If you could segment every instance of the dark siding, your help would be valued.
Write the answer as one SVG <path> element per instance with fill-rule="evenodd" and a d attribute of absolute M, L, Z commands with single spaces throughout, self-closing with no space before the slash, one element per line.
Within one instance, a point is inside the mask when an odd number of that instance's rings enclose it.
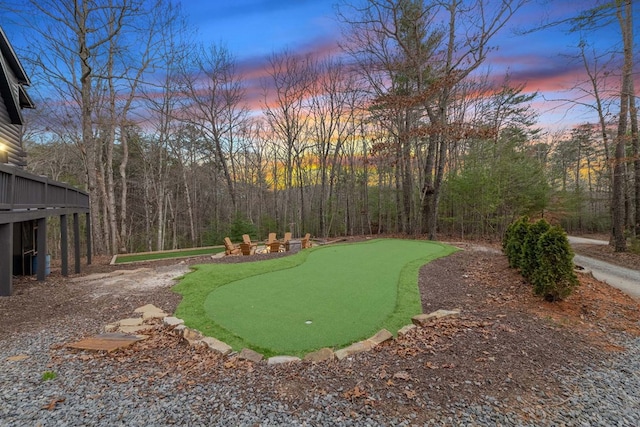
<path fill-rule="evenodd" d="M 24 152 L 22 146 L 21 131 L 21 125 L 12 124 L 8 110 L 3 97 L 0 97 L 0 141 L 6 148 L 8 152 L 9 162 L 16 165 L 25 166 L 25 161 Z M 15 76 L 6 63 L 5 59 L 0 56 L 0 60 L 4 64 L 0 64 L 7 74 L 6 77 L 11 86 L 12 95 L 18 100 L 18 88 Z"/>

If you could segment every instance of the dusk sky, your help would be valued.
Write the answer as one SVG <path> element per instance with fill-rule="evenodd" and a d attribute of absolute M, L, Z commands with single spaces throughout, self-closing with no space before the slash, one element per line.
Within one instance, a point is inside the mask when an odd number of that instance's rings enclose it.
<path fill-rule="evenodd" d="M 293 52 L 316 53 L 321 55 L 337 51 L 337 42 L 341 35 L 340 26 L 336 16 L 335 4 L 346 0 L 181 0 L 182 10 L 193 30 L 197 31 L 198 37 L 205 44 L 215 43 L 225 45 L 239 62 L 239 67 L 243 72 L 256 76 L 261 75 L 268 56 L 286 49 Z M 508 69 L 513 83 L 526 83 L 526 91 L 539 91 L 541 95 L 535 104 L 543 126 L 555 129 L 569 128 L 573 125 L 595 120 L 593 114 L 577 109 L 567 113 L 565 103 L 544 101 L 571 97 L 576 95 L 565 92 L 579 82 L 585 80 L 583 65 L 569 57 L 577 55 L 578 34 L 568 34 L 566 27 L 557 27 L 522 35 L 518 31 L 530 29 L 545 21 L 552 21 L 575 16 L 577 3 L 584 9 L 595 0 L 534 0 L 522 9 L 493 42 L 498 49 L 490 54 L 484 66 L 500 80 Z M 616 26 L 610 26 L 586 37 L 590 43 L 597 41 L 598 49 L 609 49 L 616 44 L 619 37 Z M 19 27 L 3 22 L 3 29 L 19 51 L 22 41 Z"/>
<path fill-rule="evenodd" d="M 201 40 L 208 43 L 224 43 L 244 67 L 260 66 L 268 55 L 286 48 L 292 51 L 325 53 L 335 48 L 341 34 L 334 6 L 342 0 L 236 0 L 232 2 L 197 0 L 182 0 L 182 7 L 190 23 L 198 29 Z M 568 34 L 565 27 L 558 27 L 519 36 L 518 30 L 527 30 L 543 22 L 567 18 L 576 15 L 576 3 L 585 8 L 594 1 L 556 0 L 535 0 L 521 10 L 495 40 L 498 50 L 493 52 L 485 65 L 495 74 L 502 76 L 506 70 L 510 70 L 512 82 L 519 83 L 526 82 L 526 91 L 538 91 L 548 100 L 566 98 L 571 95 L 565 91 L 584 79 L 584 70 L 582 64 L 568 57 L 577 54 L 578 34 Z M 535 104 L 545 125 L 555 129 L 567 128 L 573 125 L 595 119 L 592 115 L 578 110 L 567 112 L 565 102 L 543 102 L 541 97 Z M 618 35 L 614 26 L 598 31 L 597 37 L 587 36 L 593 41 L 597 38 L 597 46 L 608 48 L 617 42 Z"/>

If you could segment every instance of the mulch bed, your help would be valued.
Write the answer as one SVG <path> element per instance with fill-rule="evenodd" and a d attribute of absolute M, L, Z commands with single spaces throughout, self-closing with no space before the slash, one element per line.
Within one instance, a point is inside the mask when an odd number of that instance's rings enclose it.
<path fill-rule="evenodd" d="M 640 304 L 625 294 L 586 275 L 580 275 L 581 286 L 564 302 L 550 303 L 532 295 L 531 289 L 500 253 L 474 250 L 471 245 L 461 245 L 467 249 L 423 266 L 419 274 L 423 311 L 461 308 L 461 316 L 440 321 L 427 328 L 416 329 L 405 336 L 348 359 L 317 364 L 303 363 L 274 367 L 219 357 L 205 349 L 189 347 L 167 328 L 151 331 L 151 338 L 126 349 L 108 354 L 92 354 L 84 357 L 122 365 L 123 376 L 117 381 L 128 381 L 128 376 L 145 374 L 152 383 L 156 376 L 183 374 L 185 389 L 204 381 L 240 381 L 256 396 L 294 402 L 300 410 L 315 406 L 318 394 L 336 393 L 349 402 L 353 411 L 363 413 L 373 409 L 401 417 L 410 413 L 417 414 L 416 423 L 428 421 L 431 412 L 460 400 L 474 402 L 488 395 L 512 405 L 512 411 L 529 404 L 541 393 L 554 396 L 560 388 L 552 374 L 563 368 L 588 364 L 608 353 L 620 351 L 619 334 L 640 335 Z M 86 291 L 54 273 L 44 284 L 27 279 L 17 281 L 15 296 L 0 299 L 2 317 L 1 342 L 13 331 L 39 330 L 54 321 L 78 322 L 85 318 L 97 323 L 130 316 L 136 306 L 153 303 L 169 311 L 177 305 L 179 297 L 168 289 L 157 289 L 146 295 L 134 295 L 125 301 L 104 297 L 91 301 L 91 311 L 87 307 Z M 195 257 L 182 263 L 256 261 L 255 257 L 227 257 L 220 261 Z M 130 267 L 110 266 L 96 262 L 87 272 L 107 271 Z M 261 257 L 287 256 L 275 254 Z"/>

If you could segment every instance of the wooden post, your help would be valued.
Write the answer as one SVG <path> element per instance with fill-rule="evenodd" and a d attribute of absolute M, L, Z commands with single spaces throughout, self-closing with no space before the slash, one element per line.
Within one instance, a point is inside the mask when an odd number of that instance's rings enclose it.
<path fill-rule="evenodd" d="M 80 234 L 79 217 L 78 213 L 74 213 L 73 216 L 74 241 L 74 261 L 75 273 L 78 274 L 80 273 Z"/>
<path fill-rule="evenodd" d="M 63 213 L 60 217 L 61 245 L 61 274 L 64 276 L 68 276 L 68 226 L 67 215 Z"/>
<path fill-rule="evenodd" d="M 87 257 L 87 264 L 90 265 L 92 264 L 92 255 L 91 234 L 91 225 L 90 214 L 88 211 L 86 214 L 86 235 Z"/>
<path fill-rule="evenodd" d="M 37 247 L 37 281 L 45 281 L 46 255 L 47 249 L 46 245 L 47 235 L 47 224 L 46 226 L 47 218 L 38 218 L 37 221 L 37 239 L 36 243 Z"/>
<path fill-rule="evenodd" d="M 12 255 L 13 257 L 13 223 L 8 223 L 4 224 L 0 224 L 0 247 L 6 248 L 6 250 L 0 251 L 0 296 L 10 296 L 12 293 L 12 286 L 13 264 Z"/>

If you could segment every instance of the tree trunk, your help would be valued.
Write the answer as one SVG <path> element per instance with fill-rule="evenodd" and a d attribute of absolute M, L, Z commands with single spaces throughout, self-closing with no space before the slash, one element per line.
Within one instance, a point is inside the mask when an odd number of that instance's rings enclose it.
<path fill-rule="evenodd" d="M 128 236 L 127 223 L 127 197 L 128 193 L 127 174 L 127 167 L 129 155 L 128 138 L 128 134 L 124 125 L 121 125 L 121 136 L 122 158 L 119 168 L 120 181 L 121 185 L 120 205 L 120 226 L 119 251 L 120 253 L 124 253 L 128 252 L 127 247 Z"/>
<path fill-rule="evenodd" d="M 194 245 L 196 241 L 196 237 L 193 208 L 190 189 L 186 173 L 186 169 L 183 162 L 181 162 L 183 185 L 185 193 L 189 223 L 190 236 L 192 245 Z"/>
<path fill-rule="evenodd" d="M 629 85 L 630 112 L 631 130 L 631 138 L 633 158 L 634 174 L 634 197 L 635 205 L 633 210 L 634 214 L 633 216 L 634 220 L 632 230 L 634 237 L 638 237 L 640 234 L 640 144 L 638 124 L 638 112 L 635 99 L 635 92 L 633 78 L 631 78 Z"/>
<path fill-rule="evenodd" d="M 75 19 L 78 25 L 77 31 L 78 41 L 78 54 L 81 66 L 80 87 L 81 103 L 81 113 L 82 145 L 86 154 L 85 165 L 87 176 L 88 191 L 90 199 L 90 213 L 92 228 L 92 247 L 95 253 L 102 253 L 104 249 L 103 235 L 94 228 L 100 225 L 100 198 L 97 189 L 97 173 L 96 164 L 97 158 L 96 145 L 93 136 L 92 121 L 93 105 L 91 92 L 93 88 L 92 79 L 92 69 L 90 63 L 91 54 L 88 49 L 86 37 L 88 32 L 87 23 L 87 6 L 83 1 L 80 6 L 75 9 Z"/>
<path fill-rule="evenodd" d="M 624 60 L 622 70 L 622 77 L 620 99 L 620 109 L 619 120 L 616 138 L 616 145 L 613 170 L 612 213 L 612 239 L 615 252 L 626 252 L 625 223 L 625 199 L 624 195 L 625 181 L 625 153 L 627 138 L 630 90 L 630 81 L 632 77 L 633 53 L 631 6 L 631 0 L 626 0 L 618 3 L 616 12 L 620 27 L 623 41 Z"/>

